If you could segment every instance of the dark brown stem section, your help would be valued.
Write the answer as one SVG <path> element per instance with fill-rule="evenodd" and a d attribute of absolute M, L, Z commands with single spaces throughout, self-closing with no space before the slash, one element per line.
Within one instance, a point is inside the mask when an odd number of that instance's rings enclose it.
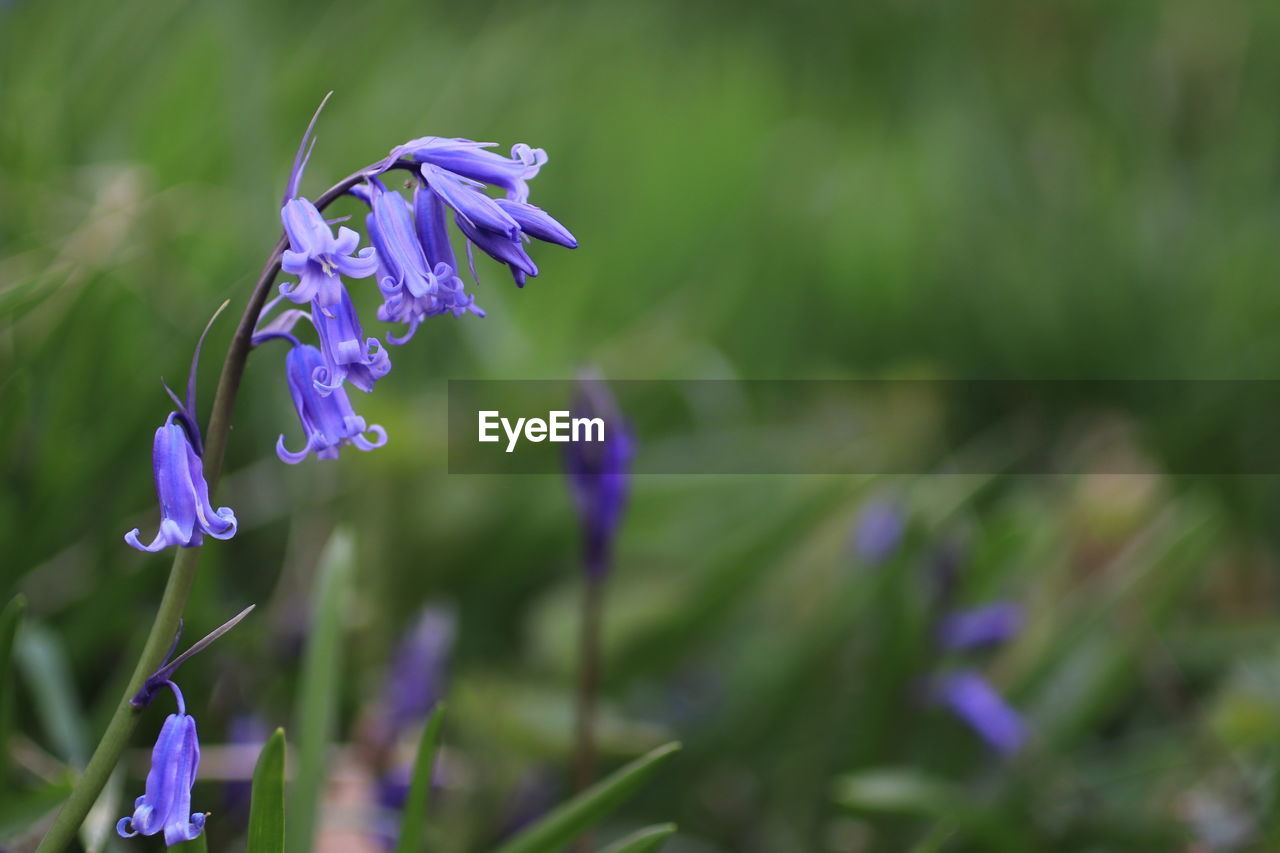
<path fill-rule="evenodd" d="M 602 575 L 588 575 L 584 580 L 580 620 L 580 651 L 576 705 L 574 770 L 574 793 L 581 793 L 595 782 L 597 708 L 602 657 L 601 640 L 604 593 L 604 580 Z M 576 840 L 573 847 L 574 853 L 590 853 L 591 837 L 585 834 Z"/>
<path fill-rule="evenodd" d="M 195 577 L 201 548 L 177 548 L 161 603 L 142 652 L 117 707 L 86 768 L 38 848 L 37 853 L 59 853 L 71 843 L 121 757 L 141 710 L 132 706 L 130 700 L 149 676 L 160 667 L 175 635 Z M 281 257 L 288 244 L 283 234 L 268 258 L 232 338 L 223 365 L 205 435 L 204 472 L 212 499 L 221 474 L 234 406 L 252 344 L 253 332 L 280 269 Z M 316 208 L 323 210 L 365 178 L 370 170 L 368 166 L 333 186 L 315 200 Z M 412 165 L 398 162 L 394 167 L 403 169 Z"/>

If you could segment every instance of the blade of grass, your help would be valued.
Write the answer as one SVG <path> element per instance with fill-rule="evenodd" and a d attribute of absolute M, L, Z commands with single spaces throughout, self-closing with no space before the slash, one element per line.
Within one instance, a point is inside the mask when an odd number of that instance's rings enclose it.
<path fill-rule="evenodd" d="M 655 853 L 665 844 L 666 840 L 676 832 L 677 828 L 675 824 L 668 823 L 647 827 L 630 834 L 614 842 L 603 849 L 600 853 Z"/>
<path fill-rule="evenodd" d="M 19 595 L 11 599 L 0 613 L 0 792 L 8 793 L 8 746 L 16 688 L 13 661 L 13 653 L 16 637 L 21 625 L 26 605 L 25 598 Z"/>
<path fill-rule="evenodd" d="M 31 622 L 26 625 L 16 641 L 16 657 L 31 691 L 37 719 L 41 720 L 53 750 L 60 758 L 78 767 L 84 767 L 88 754 L 86 724 L 61 641 L 57 635 L 39 623 Z"/>
<path fill-rule="evenodd" d="M 833 786 L 833 798 L 843 807 L 854 811 L 922 817 L 960 828 L 971 838 L 981 841 L 982 849 L 1010 853 L 1030 849 L 1024 839 L 996 813 L 967 797 L 963 791 L 946 781 L 906 767 L 900 768 L 880 768 L 847 775 L 836 780 Z"/>
<path fill-rule="evenodd" d="M 338 707 L 338 692 L 341 667 L 343 623 L 350 577 L 353 571 L 354 549 L 352 536 L 340 530 L 333 533 L 321 557 L 310 623 L 311 634 L 306 647 L 296 716 L 298 733 L 298 765 L 289 800 L 287 818 L 287 849 L 296 853 L 309 853 L 313 846 L 319 802 L 327 776 L 328 752 L 335 731 Z"/>
<path fill-rule="evenodd" d="M 443 706 L 437 705 L 424 729 L 420 739 L 409 792 L 405 803 L 399 837 L 394 853 L 417 853 L 422 847 L 426 824 L 426 813 L 432 780 L 432 775 L 444 710 Z"/>
<path fill-rule="evenodd" d="M 621 804 L 652 776 L 662 764 L 680 749 L 680 743 L 674 742 L 660 747 L 625 766 L 551 812 L 531 827 L 502 846 L 496 853 L 556 853 L 581 833 L 592 827 Z"/>
<path fill-rule="evenodd" d="M 285 846 L 285 764 L 286 745 L 284 730 L 278 727 L 275 732 L 263 746 L 254 770 L 253 777 L 247 843 L 247 853 L 283 853 Z"/>

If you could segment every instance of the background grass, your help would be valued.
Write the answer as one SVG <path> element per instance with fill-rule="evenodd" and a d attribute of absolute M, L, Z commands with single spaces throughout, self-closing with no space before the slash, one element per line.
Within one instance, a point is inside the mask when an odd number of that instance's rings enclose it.
<path fill-rule="evenodd" d="M 922 375 L 976 378 L 1271 378 L 1280 359 L 1279 290 L 1280 8 L 1263 2 L 875 3 L 309 3 L 13 1 L 0 8 L 0 588 L 27 595 L 41 655 L 60 655 L 67 676 L 52 687 L 42 665 L 19 688 L 17 750 L 59 763 L 100 731 L 158 598 L 167 562 L 122 547 L 123 531 L 154 524 L 149 438 L 168 408 L 158 380 L 182 377 L 197 333 L 222 299 L 242 300 L 278 230 L 277 205 L 297 138 L 320 97 L 333 88 L 306 181 L 313 192 L 407 138 L 433 134 L 544 146 L 551 154 L 533 196 L 577 233 L 580 251 L 538 250 L 542 276 L 520 292 L 486 262 L 477 294 L 488 318 L 430 322 L 359 410 L 392 435 L 386 449 L 289 469 L 274 459 L 275 435 L 297 436 L 278 352 L 254 358 L 245 381 L 220 502 L 236 508 L 241 535 L 206 552 L 187 621 L 196 637 L 250 602 L 269 605 L 182 674 L 206 744 L 217 744 L 232 716 L 253 709 L 271 725 L 290 724 L 316 557 L 339 519 L 358 534 L 339 713 L 344 740 L 357 740 L 396 638 L 426 601 L 445 602 L 459 617 L 445 743 L 452 768 L 436 801 L 435 850 L 474 850 L 498 836 L 522 782 L 554 790 L 567 762 L 577 564 L 574 522 L 563 482 L 553 477 L 450 477 L 444 473 L 445 378 L 565 378 L 589 362 L 609 378 L 809 378 Z M 1165 477 L 1161 452 L 1203 419 L 1234 416 L 1229 394 L 1219 408 L 1065 438 L 1086 471 L 1124 453 L 1151 469 L 1149 477 L 961 478 L 640 478 L 610 591 L 606 756 L 617 763 L 676 735 L 687 750 L 609 829 L 608 838 L 659 820 L 680 823 L 676 851 L 989 849 L 991 831 L 1017 850 L 1269 849 L 1276 844 L 1274 758 L 1280 744 L 1273 480 Z M 936 548 L 963 542 L 963 599 L 1017 598 L 1031 608 L 1028 631 L 981 666 L 1030 717 L 1033 743 L 1011 763 L 992 760 L 962 727 L 911 698 L 933 661 L 922 622 Z M 907 540 L 891 563 L 873 571 L 849 554 L 848 532 L 865 501 L 888 496 L 910 516 Z M 888 769 L 901 803 L 837 802 L 835 780 Z M 198 787 L 214 849 L 229 848 L 244 826 L 211 781 Z M 206 406 L 232 322 L 213 329 L 202 374 Z M 121 796 L 140 794 L 142 765 L 133 763 Z M 36 790 L 30 756 L 10 782 Z"/>

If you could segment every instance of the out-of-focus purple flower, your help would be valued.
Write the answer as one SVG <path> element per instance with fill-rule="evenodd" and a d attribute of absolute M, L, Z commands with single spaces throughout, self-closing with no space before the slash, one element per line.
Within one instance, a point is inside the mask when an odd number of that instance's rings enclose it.
<path fill-rule="evenodd" d="M 325 367 L 314 378 L 317 389 L 326 394 L 336 391 L 346 381 L 366 392 L 372 391 L 374 383 L 391 370 L 389 355 L 376 338 L 365 338 L 353 303 L 345 288 L 341 288 L 339 300 L 333 307 L 330 314 L 320 311 L 313 312 L 312 318 L 320 341 Z"/>
<path fill-rule="evenodd" d="M 277 455 L 285 463 L 296 464 L 313 451 L 318 458 L 336 458 L 341 445 L 348 442 L 364 452 L 385 445 L 387 437 L 384 429 L 379 425 L 368 426 L 364 418 L 355 414 L 344 388 L 339 387 L 325 395 L 317 388 L 314 380 L 317 370 L 325 369 L 326 363 L 320 350 L 304 344 L 292 347 L 286 359 L 288 384 L 306 441 L 302 451 L 292 452 L 285 447 L 283 434 L 277 440 Z M 365 432 L 372 433 L 373 439 L 366 438 Z"/>
<path fill-rule="evenodd" d="M 456 617 L 451 609 L 430 604 L 423 608 L 412 627 L 401 640 L 386 678 L 383 691 L 384 711 L 393 737 L 427 716 L 443 696 L 446 676 L 456 630 Z"/>
<path fill-rule="evenodd" d="M 886 501 L 874 501 L 866 506 L 860 514 L 854 531 L 853 542 L 855 552 L 860 558 L 873 565 L 882 564 L 892 557 L 902 541 L 905 525 L 902 511 L 895 505 Z"/>
<path fill-rule="evenodd" d="M 496 840 L 500 841 L 515 835 L 538 820 L 556 805 L 560 792 L 557 777 L 546 768 L 535 766 L 521 775 L 503 810 L 503 818 L 499 835 Z"/>
<path fill-rule="evenodd" d="M 238 748 L 236 755 L 244 754 L 243 778 L 226 782 L 224 786 L 224 801 L 226 809 L 240 816 L 242 820 L 247 816 L 251 801 L 252 785 L 249 779 L 253 771 L 256 758 L 250 758 L 250 754 L 256 756 L 269 737 L 271 730 L 263 718 L 254 712 L 242 712 L 232 716 L 227 727 L 226 736 L 227 743 Z"/>
<path fill-rule="evenodd" d="M 958 651 L 1003 643 L 1019 633 L 1024 623 L 1024 612 L 1022 607 L 1015 602 L 1002 601 L 951 613 L 942 620 L 938 629 L 939 642 L 947 650 Z"/>
<path fill-rule="evenodd" d="M 384 322 L 407 324 L 409 328 L 403 337 L 387 336 L 393 345 L 407 342 L 424 319 L 450 312 L 457 317 L 469 312 L 484 316 L 483 312 L 465 292 L 445 227 L 443 202 L 429 189 L 421 186 L 415 189 L 413 216 L 402 194 L 388 189 L 375 179 L 371 179 L 366 196 L 372 210 L 366 220 L 371 240 L 378 252 L 379 262 L 378 283 L 385 302 L 378 310 L 378 318 Z"/>
<path fill-rule="evenodd" d="M 528 196 L 528 180 L 533 178 L 547 159 L 546 151 L 520 143 L 513 146 L 511 158 L 486 149 L 496 147 L 496 143 L 484 143 L 458 138 L 423 137 L 404 144 L 393 151 L 395 156 L 409 158 L 421 163 L 432 165 L 475 182 L 496 186 L 506 190 L 509 198 L 524 202 Z"/>
<path fill-rule="evenodd" d="M 191 812 L 191 789 L 194 784 L 199 763 L 200 753 L 194 718 L 186 714 L 182 695 L 178 687 L 170 682 L 178 704 L 178 712 L 167 717 L 154 748 L 144 794 L 135 801 L 134 813 L 121 819 L 117 824 L 117 834 L 126 837 L 154 835 L 163 831 L 167 847 L 198 838 L 204 826 L 207 815 Z"/>
<path fill-rule="evenodd" d="M 196 453 L 184 427 L 175 422 L 177 414 L 171 414 L 156 432 L 153 447 L 153 472 L 161 513 L 161 521 L 157 535 L 149 545 L 141 544 L 137 527 L 123 537 L 129 545 L 140 550 L 154 552 L 173 545 L 192 547 L 202 544 L 204 533 L 221 540 L 231 538 L 236 533 L 237 523 L 233 511 L 229 507 L 212 508 L 201 460 Z"/>
<path fill-rule="evenodd" d="M 297 304 L 312 302 L 322 311 L 330 309 L 340 301 L 342 289 L 340 274 L 355 278 L 363 278 L 374 274 L 377 268 L 376 251 L 368 247 L 355 254 L 360 236 L 350 228 L 340 227 L 336 235 L 312 202 L 300 197 L 289 200 L 282 209 L 281 217 L 291 247 L 283 253 L 281 265 L 285 272 L 299 277 L 298 283 L 281 285 L 281 293 Z"/>
<path fill-rule="evenodd" d="M 938 676 L 933 683 L 938 700 L 982 738 L 995 751 L 1006 756 L 1015 753 L 1025 741 L 1026 729 L 1022 718 L 980 674 L 971 670 L 961 670 Z"/>
<path fill-rule="evenodd" d="M 629 468 L 633 450 L 629 428 L 619 412 L 614 398 L 603 381 L 596 379 L 585 379 L 579 382 L 577 398 L 573 405 L 573 417 L 597 420 L 603 426 L 597 431 L 589 427 L 580 438 L 569 443 L 566 452 L 566 466 L 573 495 L 583 531 L 585 568 L 590 579 L 601 580 L 609 567 L 613 539 L 627 502 L 629 487 Z"/>

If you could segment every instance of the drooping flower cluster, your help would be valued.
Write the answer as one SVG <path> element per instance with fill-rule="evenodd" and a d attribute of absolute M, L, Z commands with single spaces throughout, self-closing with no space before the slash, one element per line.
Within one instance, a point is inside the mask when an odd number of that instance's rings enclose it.
<path fill-rule="evenodd" d="M 319 205 L 298 192 L 310 153 L 318 110 L 302 139 L 280 211 L 288 246 L 280 257 L 280 268 L 295 279 L 281 284 L 279 298 L 270 301 L 259 315 L 252 341 L 254 347 L 271 340 L 286 340 L 292 348 L 285 361 L 286 380 L 303 434 L 301 449 L 290 450 L 282 434 L 275 447 L 280 460 L 294 465 L 307 457 L 335 458 L 344 444 L 366 451 L 385 445 L 387 432 L 356 414 L 346 386 L 367 392 L 392 369 L 389 353 L 377 336 L 366 337 L 346 280 L 374 278 L 381 303 L 376 312 L 380 321 L 404 326 L 403 334 L 386 333 L 388 344 L 405 345 L 426 319 L 447 314 L 485 316 L 466 289 L 450 233 L 456 229 L 464 241 L 470 276 L 475 280 L 474 248 L 509 268 L 519 287 L 539 272 L 524 245 L 533 239 L 573 248 L 578 242 L 566 228 L 529 201 L 529 182 L 547 161 L 546 152 L 518 143 L 507 157 L 492 150 L 493 144 L 455 138 L 423 137 L 404 144 L 337 187 L 368 205 L 366 248 L 355 230 L 326 221 L 321 209 L 332 199 L 327 193 Z M 125 538 L 135 548 L 154 551 L 173 545 L 188 547 L 201 544 L 204 534 L 225 539 L 235 534 L 236 520 L 230 508 L 212 508 L 203 472 L 201 440 L 194 400 L 195 361 L 186 398 L 155 435 L 154 470 L 162 517 L 159 534 L 145 546 L 133 530 Z M 411 199 L 384 184 L 383 176 L 392 170 L 407 173 L 413 183 Z M 313 326 L 318 347 L 301 341 L 293 331 L 302 320 Z M 269 316 L 284 301 L 296 305 Z"/>
<path fill-rule="evenodd" d="M 425 320 L 445 314 L 485 316 L 466 290 L 451 240 L 448 216 L 466 240 L 469 261 L 474 246 L 510 268 L 518 286 L 539 272 L 523 246 L 531 238 L 576 248 L 576 240 L 562 225 L 528 202 L 528 182 L 546 161 L 545 151 L 518 144 L 509 158 L 488 150 L 493 144 L 427 136 L 393 148 L 389 156 L 365 170 L 347 192 L 369 206 L 365 221 L 371 246 L 360 250 L 358 234 L 343 226 L 335 234 L 314 203 L 297 194 L 311 136 L 310 126 L 299 150 L 281 216 L 289 242 L 281 267 L 299 279 L 281 286 L 281 297 L 310 310 L 291 309 L 261 326 L 254 342 L 285 338 L 293 347 L 286 361 L 288 384 L 305 437 L 303 449 L 290 452 L 282 435 L 277 444 L 278 457 L 292 465 L 312 453 L 319 458 L 334 458 L 343 444 L 369 451 L 386 443 L 386 431 L 356 415 L 343 384 L 368 392 L 391 368 L 389 355 L 376 337 L 366 338 L 343 276 L 355 279 L 374 276 L 382 303 L 377 312 L 379 321 L 405 325 L 403 336 L 388 333 L 386 340 L 395 346 L 407 343 Z M 412 205 L 399 191 L 388 188 L 381 176 L 391 170 L 408 171 L 413 182 Z M 318 350 L 293 337 L 292 328 L 304 318 L 314 326 L 320 345 Z M 503 198 L 490 196 L 489 187 L 506 192 Z"/>

